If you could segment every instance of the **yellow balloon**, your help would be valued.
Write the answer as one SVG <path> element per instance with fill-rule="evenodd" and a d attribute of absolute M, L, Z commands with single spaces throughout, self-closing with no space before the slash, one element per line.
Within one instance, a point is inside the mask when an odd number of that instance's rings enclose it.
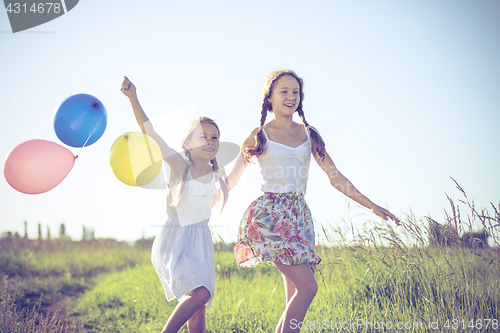
<path fill-rule="evenodd" d="M 157 176 L 160 171 L 162 163 L 162 156 L 161 151 L 157 143 L 150 137 L 144 133 L 136 132 L 128 132 L 117 138 L 113 144 L 110 151 L 110 166 L 115 176 L 122 182 L 131 186 L 140 186 L 148 184 Z"/>

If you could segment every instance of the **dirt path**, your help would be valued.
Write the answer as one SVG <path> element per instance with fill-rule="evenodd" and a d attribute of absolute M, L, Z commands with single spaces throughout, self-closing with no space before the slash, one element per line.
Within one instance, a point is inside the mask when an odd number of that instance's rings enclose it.
<path fill-rule="evenodd" d="M 73 296 L 61 295 L 60 299 L 55 303 L 51 305 L 41 309 L 44 314 L 51 316 L 55 314 L 57 311 L 57 315 L 62 317 L 66 317 L 68 313 L 67 312 L 67 307 L 71 302 L 77 298 L 77 296 Z"/>

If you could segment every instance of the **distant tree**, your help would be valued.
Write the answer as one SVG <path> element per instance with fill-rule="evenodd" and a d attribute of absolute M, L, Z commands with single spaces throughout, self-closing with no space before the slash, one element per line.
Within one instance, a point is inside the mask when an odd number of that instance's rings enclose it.
<path fill-rule="evenodd" d="M 85 241 L 94 240 L 95 238 L 95 230 L 88 227 L 83 226 L 82 235 L 82 239 L 80 240 Z"/>
<path fill-rule="evenodd" d="M 24 233 L 25 231 L 24 238 L 27 239 L 28 239 L 28 233 L 27 229 L 28 231 L 27 222 L 25 219 L 24 224 Z"/>
<path fill-rule="evenodd" d="M 47 226 L 47 237 L 46 235 L 47 240 L 51 240 L 51 237 L 50 228 L 51 227 Z"/>
<path fill-rule="evenodd" d="M 59 237 L 60 239 L 64 239 L 66 235 L 65 234 L 65 226 L 64 221 L 62 224 L 61 222 L 59 233 Z"/>
<path fill-rule="evenodd" d="M 463 245 L 467 247 L 478 248 L 487 248 L 489 247 L 488 243 L 488 239 L 489 235 L 487 231 L 483 229 L 483 230 L 475 232 L 471 231 L 472 232 L 466 232 L 462 237 Z"/>
<path fill-rule="evenodd" d="M 42 226 L 40 222 L 38 225 L 38 240 L 41 241 L 42 239 Z"/>
<path fill-rule="evenodd" d="M 136 246 L 144 246 L 148 247 L 152 246 L 153 242 L 155 238 L 154 236 L 149 238 L 145 238 L 144 235 L 142 238 L 135 241 L 134 244 Z"/>

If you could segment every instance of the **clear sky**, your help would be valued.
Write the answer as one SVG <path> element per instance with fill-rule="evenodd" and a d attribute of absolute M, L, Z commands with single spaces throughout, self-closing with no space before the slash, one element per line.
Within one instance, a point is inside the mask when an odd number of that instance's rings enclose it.
<path fill-rule="evenodd" d="M 30 238 L 37 237 L 37 224 L 42 222 L 44 235 L 49 225 L 53 238 L 58 232 L 60 223 L 65 222 L 68 235 L 76 239 L 81 237 L 82 224 L 95 229 L 96 236 L 130 241 L 145 236 L 154 236 L 166 217 L 165 191 L 130 187 L 115 179 L 109 164 L 109 151 L 114 140 L 125 132 L 139 130 L 127 99 L 118 89 L 125 74 L 136 84 L 141 103 L 160 134 L 174 147 L 180 141 L 184 121 L 192 116 L 203 115 L 216 119 L 221 131 L 221 140 L 239 144 L 259 122 L 264 79 L 273 70 L 287 68 L 295 70 L 305 81 L 304 111 L 309 123 L 318 128 L 338 168 L 371 200 L 402 217 L 411 210 L 419 218 L 429 215 L 440 222 L 444 222 L 444 209 L 449 207 L 445 192 L 456 200 L 462 198 L 450 177 L 457 180 L 480 208 L 500 201 L 500 2 L 496 0 L 434 0 L 234 1 L 147 1 L 133 2 L 84 0 L 68 13 L 50 22 L 23 32 L 12 34 L 5 10 L 0 12 L 0 72 L 1 126 L 0 155 L 4 159 L 16 145 L 31 139 L 45 139 L 61 144 L 53 129 L 54 110 L 66 97 L 79 93 L 93 94 L 102 101 L 108 112 L 108 127 L 98 142 L 86 148 L 68 148 L 78 157 L 72 170 L 59 186 L 44 194 L 28 195 L 16 191 L 0 176 L 0 232 L 15 231 L 23 234 L 24 220 L 28 221 Z M 258 165 L 250 165 L 237 187 L 233 190 L 225 212 L 213 218 L 213 231 L 227 241 L 235 240 L 239 222 L 244 210 L 261 193 Z M 330 186 L 323 172 L 312 162 L 306 199 L 317 222 L 325 226 L 341 224 L 346 212 L 346 198 Z M 354 227 L 360 227 L 370 214 L 354 217 Z"/>

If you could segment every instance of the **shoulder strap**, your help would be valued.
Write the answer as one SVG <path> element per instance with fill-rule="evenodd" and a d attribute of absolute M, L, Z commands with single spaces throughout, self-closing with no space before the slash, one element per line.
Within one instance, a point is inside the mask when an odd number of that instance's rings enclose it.
<path fill-rule="evenodd" d="M 310 137 L 309 130 L 305 124 L 304 125 L 304 126 L 306 133 L 308 139 L 310 139 Z"/>
<path fill-rule="evenodd" d="M 267 140 L 269 140 L 269 138 L 264 128 L 262 126 L 262 130 Z"/>
<path fill-rule="evenodd" d="M 311 137 L 309 135 L 309 130 L 306 125 L 307 124 L 303 124 L 304 126 L 304 128 L 306 131 L 307 138 L 310 139 Z"/>

